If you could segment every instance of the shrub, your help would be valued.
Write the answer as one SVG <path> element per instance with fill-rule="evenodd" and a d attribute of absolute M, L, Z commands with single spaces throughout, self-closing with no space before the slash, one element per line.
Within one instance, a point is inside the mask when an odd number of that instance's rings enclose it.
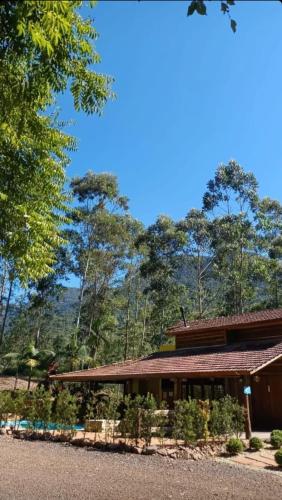
<path fill-rule="evenodd" d="M 229 454 L 232 455 L 236 455 L 244 450 L 244 446 L 242 442 L 239 438 L 230 438 L 226 445 L 226 449 Z"/>
<path fill-rule="evenodd" d="M 25 407 L 23 412 L 28 420 L 31 428 L 35 429 L 40 428 L 47 429 L 51 419 L 51 415 L 52 401 L 50 392 L 42 387 L 38 387 L 32 394 L 25 397 L 22 402 L 26 407 Z"/>
<path fill-rule="evenodd" d="M 2 391 L 4 392 L 0 392 L 0 423 L 2 420 L 2 423 L 6 423 L 9 417 L 9 413 L 14 415 L 14 402 L 10 392 Z"/>
<path fill-rule="evenodd" d="M 122 435 L 135 439 L 137 445 L 138 439 L 143 438 L 147 446 L 150 444 L 152 435 L 152 427 L 157 426 L 157 418 L 155 411 L 157 407 L 155 399 L 149 392 L 146 397 L 138 395 L 133 399 L 129 395 L 124 399 L 125 409 L 124 417 L 121 423 L 120 428 Z"/>
<path fill-rule="evenodd" d="M 173 423 L 173 436 L 176 441 L 179 439 L 184 440 L 185 444 L 197 441 L 197 439 L 206 438 L 207 422 L 209 412 L 206 411 L 206 407 L 202 403 L 195 400 L 180 400 L 175 402 L 175 407 Z"/>
<path fill-rule="evenodd" d="M 276 463 L 280 466 L 282 466 L 282 450 L 278 450 L 275 454 L 274 456 Z"/>
<path fill-rule="evenodd" d="M 225 436 L 225 438 L 235 433 L 238 438 L 240 434 L 244 429 L 244 411 L 243 407 L 239 404 L 237 400 L 228 395 L 218 400 L 212 401 L 212 408 L 210 413 L 209 424 L 211 435 L 215 437 L 220 436 Z"/>
<path fill-rule="evenodd" d="M 75 396 L 71 395 L 68 390 L 62 390 L 58 395 L 55 404 L 55 412 L 54 414 L 55 422 L 60 429 L 66 429 L 75 425 L 77 417 L 77 407 L 76 400 Z"/>
<path fill-rule="evenodd" d="M 156 435 L 159 439 L 161 445 L 163 446 L 164 442 L 165 435 L 167 434 L 169 419 L 167 413 L 167 405 L 166 401 L 161 401 L 156 417 L 156 426 L 157 428 Z"/>
<path fill-rule="evenodd" d="M 250 448 L 255 450 L 258 451 L 263 448 L 263 443 L 261 439 L 257 437 L 252 437 L 249 442 L 249 446 Z"/>
<path fill-rule="evenodd" d="M 148 393 L 146 397 L 144 398 L 142 406 L 141 415 L 141 437 L 144 438 L 146 445 L 150 445 L 152 436 L 152 427 L 155 427 L 157 423 L 157 418 L 155 412 L 157 408 L 156 401 L 152 394 Z"/>
<path fill-rule="evenodd" d="M 271 446 L 272 444 L 273 448 L 278 449 L 282 446 L 282 430 L 273 430 L 271 433 L 270 438 Z"/>

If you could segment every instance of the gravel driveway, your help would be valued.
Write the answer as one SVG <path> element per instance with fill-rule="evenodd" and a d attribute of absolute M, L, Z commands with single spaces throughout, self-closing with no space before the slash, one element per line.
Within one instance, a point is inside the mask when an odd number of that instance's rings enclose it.
<path fill-rule="evenodd" d="M 0 499 L 11 500 L 15 499 L 28 500 L 62 499 L 129 500 L 206 499 L 256 499 L 261 500 L 282 498 L 282 474 L 260 471 L 258 472 L 227 463 L 211 460 L 195 462 L 171 459 L 154 456 L 143 456 L 128 454 L 115 454 L 92 451 L 50 443 L 18 441 L 5 436 L 0 438 L 1 460 Z"/>

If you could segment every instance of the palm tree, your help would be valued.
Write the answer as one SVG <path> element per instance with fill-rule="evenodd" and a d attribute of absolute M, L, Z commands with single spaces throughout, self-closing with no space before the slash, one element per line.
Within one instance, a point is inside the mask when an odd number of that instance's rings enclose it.
<path fill-rule="evenodd" d="M 71 337 L 69 342 L 66 347 L 63 353 L 63 357 L 69 362 L 70 366 L 70 370 L 72 371 L 79 368 L 83 369 L 87 365 L 93 361 L 93 360 L 89 354 L 89 350 L 88 346 L 84 344 L 80 344 L 78 341 L 77 335 L 75 332 Z"/>
<path fill-rule="evenodd" d="M 43 366 L 50 363 L 50 361 L 54 359 L 55 355 L 53 351 L 45 349 L 40 350 L 35 347 L 33 343 L 31 343 L 21 352 L 11 352 L 6 354 L 1 357 L 8 362 L 9 367 L 16 368 L 16 376 L 14 390 L 16 389 L 19 374 L 19 370 L 21 366 L 25 366 L 29 368 L 28 383 L 27 389 L 29 390 L 30 388 L 32 373 L 33 369 L 39 366 Z"/>

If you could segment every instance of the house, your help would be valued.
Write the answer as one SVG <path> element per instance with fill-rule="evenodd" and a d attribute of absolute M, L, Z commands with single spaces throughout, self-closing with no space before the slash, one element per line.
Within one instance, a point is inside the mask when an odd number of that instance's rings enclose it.
<path fill-rule="evenodd" d="M 185 322 L 180 322 L 168 330 L 167 334 L 175 339 L 175 348 L 169 351 L 159 352 L 137 359 L 84 370 L 54 375 L 49 379 L 70 382 L 94 381 L 99 382 L 124 383 L 125 393 L 153 393 L 158 401 L 165 400 L 171 407 L 174 400 L 186 398 L 209 399 L 218 398 L 226 394 L 236 397 L 247 405 L 252 425 L 256 429 L 282 427 L 282 308 L 209 319 Z"/>

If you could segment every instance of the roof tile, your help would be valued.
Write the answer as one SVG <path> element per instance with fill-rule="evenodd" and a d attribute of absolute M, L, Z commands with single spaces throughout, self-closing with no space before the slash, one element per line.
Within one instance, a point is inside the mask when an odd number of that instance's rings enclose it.
<path fill-rule="evenodd" d="M 73 372 L 55 375 L 50 377 L 51 380 L 79 381 L 88 380 L 123 380 L 134 377 L 139 377 L 169 375 L 196 376 L 197 374 L 203 376 L 220 376 L 224 374 L 236 375 L 253 373 L 266 364 L 271 362 L 278 357 L 282 356 L 282 342 L 277 343 L 271 342 L 245 342 L 247 343 L 232 344 L 219 348 L 185 349 L 180 349 L 175 351 L 161 352 L 154 353 L 148 356 L 134 360 Z"/>
<path fill-rule="evenodd" d="M 244 314 L 206 319 L 187 321 L 187 325 L 185 327 L 183 321 L 178 322 L 178 323 L 167 330 L 168 335 L 175 335 L 179 333 L 185 333 L 197 331 L 206 331 L 212 329 L 234 329 L 239 328 L 243 325 L 254 324 L 258 324 L 273 321 L 282 321 L 282 308 L 274 309 L 244 313 Z"/>

